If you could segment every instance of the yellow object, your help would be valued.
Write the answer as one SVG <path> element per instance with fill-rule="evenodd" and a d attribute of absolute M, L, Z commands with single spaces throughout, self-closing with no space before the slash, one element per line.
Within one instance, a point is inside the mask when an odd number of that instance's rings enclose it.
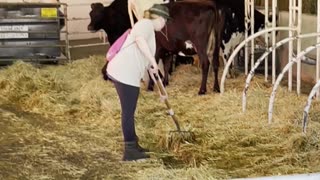
<path fill-rule="evenodd" d="M 56 18 L 58 16 L 57 13 L 57 9 L 55 8 L 41 8 L 41 17 L 44 18 Z"/>

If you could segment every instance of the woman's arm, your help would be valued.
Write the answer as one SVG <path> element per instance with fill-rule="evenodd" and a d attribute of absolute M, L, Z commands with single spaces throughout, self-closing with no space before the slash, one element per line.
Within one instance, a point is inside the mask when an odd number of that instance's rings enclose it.
<path fill-rule="evenodd" d="M 139 36 L 137 36 L 135 40 L 137 45 L 141 51 L 144 55 L 149 60 L 151 65 L 152 65 L 154 70 L 158 70 L 158 66 L 156 62 L 155 58 L 152 54 L 148 45 L 146 41 L 143 37 Z"/>

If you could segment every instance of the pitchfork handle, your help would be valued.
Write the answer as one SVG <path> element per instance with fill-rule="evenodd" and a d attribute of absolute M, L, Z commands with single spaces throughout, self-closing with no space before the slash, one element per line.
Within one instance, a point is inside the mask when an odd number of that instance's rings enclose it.
<path fill-rule="evenodd" d="M 161 96 L 166 96 L 165 100 L 164 101 L 166 105 L 168 110 L 170 111 L 169 113 L 173 120 L 177 129 L 177 131 L 181 131 L 180 124 L 179 126 L 178 120 L 173 111 L 167 97 L 167 93 L 160 78 L 159 79 L 159 75 L 156 73 L 150 72 L 151 78 L 156 82 L 156 86 L 157 85 Z"/>

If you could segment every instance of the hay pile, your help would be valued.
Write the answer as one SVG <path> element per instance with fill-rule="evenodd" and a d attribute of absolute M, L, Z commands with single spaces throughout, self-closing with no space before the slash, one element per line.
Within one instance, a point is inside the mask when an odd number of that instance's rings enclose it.
<path fill-rule="evenodd" d="M 169 100 L 178 117 L 183 129 L 192 130 L 197 138 L 195 143 L 184 144 L 169 150 L 164 144 L 169 131 L 176 128 L 167 113 L 165 105 L 161 103 L 156 92 L 141 91 L 136 117 L 137 123 L 137 132 L 143 146 L 151 149 L 151 160 L 141 163 L 121 163 L 122 147 L 122 133 L 120 127 L 120 109 L 115 90 L 110 82 L 103 81 L 100 74 L 100 69 L 103 65 L 104 57 L 94 56 L 88 59 L 82 59 L 66 65 L 35 67 L 27 63 L 19 62 L 0 70 L 0 127 L 2 131 L 0 143 L 0 179 L 16 179 L 20 178 L 35 179 L 171 179 L 217 179 L 315 172 L 320 172 L 320 118 L 320 103 L 314 103 L 310 115 L 310 122 L 307 135 L 302 135 L 301 121 L 303 108 L 307 98 L 306 94 L 298 97 L 293 93 L 287 93 L 285 88 L 279 90 L 276 100 L 273 124 L 267 125 L 267 108 L 271 88 L 269 84 L 264 83 L 262 77 L 256 77 L 249 90 L 247 112 L 243 115 L 241 105 L 241 95 L 244 84 L 244 76 L 227 80 L 226 93 L 222 96 L 212 92 L 212 77 L 209 78 L 208 94 L 204 96 L 197 95 L 201 77 L 200 69 L 187 65 L 178 67 L 172 77 L 168 88 Z"/>

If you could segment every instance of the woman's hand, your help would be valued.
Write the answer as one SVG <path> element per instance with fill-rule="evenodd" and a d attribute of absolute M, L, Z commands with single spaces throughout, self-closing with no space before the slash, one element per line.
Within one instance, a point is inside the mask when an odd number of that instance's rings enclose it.
<path fill-rule="evenodd" d="M 158 66 L 155 64 L 154 66 L 154 64 L 149 67 L 149 72 L 154 74 L 158 74 L 159 70 Z"/>

